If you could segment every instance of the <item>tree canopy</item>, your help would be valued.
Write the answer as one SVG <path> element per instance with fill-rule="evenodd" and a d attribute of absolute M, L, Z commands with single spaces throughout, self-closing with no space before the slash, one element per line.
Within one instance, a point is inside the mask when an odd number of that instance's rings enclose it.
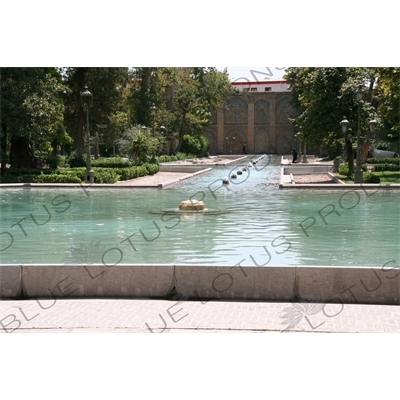
<path fill-rule="evenodd" d="M 337 153 L 343 142 L 343 135 L 340 124 L 344 117 L 348 119 L 352 131 L 357 133 L 358 111 L 358 102 L 356 94 L 357 90 L 361 89 L 363 93 L 360 104 L 361 126 L 362 133 L 368 131 L 368 121 L 377 118 L 377 113 L 373 104 L 373 84 L 376 79 L 376 71 L 371 68 L 343 68 L 288 68 L 284 77 L 288 80 L 291 86 L 291 103 L 298 114 L 292 118 L 292 122 L 296 129 L 308 143 L 318 146 L 327 146 L 333 153 Z"/>
<path fill-rule="evenodd" d="M 123 132 L 139 132 L 137 126 L 150 128 L 141 132 L 141 136 L 145 131 L 149 137 L 146 146 L 143 145 L 144 138 L 135 138 L 135 143 L 142 143 L 139 147 L 151 152 L 155 148 L 159 151 L 164 142 L 176 138 L 180 147 L 184 135 L 201 135 L 211 123 L 211 113 L 228 98 L 231 92 L 231 86 L 227 72 L 208 67 L 177 68 L 167 67 L 137 67 L 130 69 L 125 67 L 117 68 L 72 67 L 58 68 L 0 68 L 0 88 L 1 120 L 0 127 L 2 175 L 8 162 L 14 167 L 33 167 L 42 154 L 56 154 L 61 151 L 65 153 L 75 152 L 77 156 L 82 156 L 86 151 L 84 129 L 86 120 L 80 95 L 86 85 L 93 96 L 93 103 L 89 110 L 89 124 L 91 136 L 102 134 L 102 141 L 105 146 L 111 147 L 118 143 L 123 143 Z"/>

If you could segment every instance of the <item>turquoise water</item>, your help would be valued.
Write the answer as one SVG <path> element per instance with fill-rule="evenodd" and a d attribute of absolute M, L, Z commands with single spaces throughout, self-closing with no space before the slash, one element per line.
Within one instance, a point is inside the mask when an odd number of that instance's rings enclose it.
<path fill-rule="evenodd" d="M 110 266 L 119 263 L 175 263 L 237 265 L 356 265 L 381 266 L 390 260 L 399 261 L 400 213 L 399 195 L 397 191 L 384 190 L 372 191 L 278 190 L 280 170 L 277 157 L 266 158 L 225 187 L 221 187 L 221 179 L 231 173 L 235 166 L 216 167 L 211 171 L 162 190 L 152 189 L 136 189 L 72 190 L 5 189 L 0 191 L 0 263 L 102 263 Z M 189 199 L 203 200 L 207 208 L 226 210 L 224 214 L 167 214 L 163 210 L 179 207 L 180 201 Z"/>

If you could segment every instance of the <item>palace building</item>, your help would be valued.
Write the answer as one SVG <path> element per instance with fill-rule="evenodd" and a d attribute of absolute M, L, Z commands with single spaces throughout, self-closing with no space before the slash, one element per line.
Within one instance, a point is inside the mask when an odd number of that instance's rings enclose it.
<path fill-rule="evenodd" d="M 250 154 L 290 154 L 294 144 L 294 128 L 289 122 L 292 112 L 292 108 L 289 103 L 289 84 L 284 80 L 271 81 L 257 82 L 235 82 L 231 84 L 237 89 L 237 94 L 233 96 L 219 108 L 212 116 L 212 123 L 205 135 L 210 142 L 210 155 L 225 154 L 242 154 L 244 145 L 246 145 L 246 151 Z"/>

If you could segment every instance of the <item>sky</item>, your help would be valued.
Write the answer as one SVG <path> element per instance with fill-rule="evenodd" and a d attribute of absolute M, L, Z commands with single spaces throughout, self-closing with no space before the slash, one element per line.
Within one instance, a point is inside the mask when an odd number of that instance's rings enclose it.
<path fill-rule="evenodd" d="M 278 80 L 283 79 L 284 71 L 285 67 L 226 67 L 232 82 L 256 81 L 273 80 Z M 218 67 L 219 70 L 224 68 Z"/>

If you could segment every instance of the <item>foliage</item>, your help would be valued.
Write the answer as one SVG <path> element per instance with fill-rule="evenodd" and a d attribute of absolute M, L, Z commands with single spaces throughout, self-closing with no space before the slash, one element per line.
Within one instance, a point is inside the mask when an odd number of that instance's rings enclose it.
<path fill-rule="evenodd" d="M 380 177 L 380 183 L 386 183 L 393 184 L 391 183 L 400 184 L 400 172 L 389 171 L 386 171 L 382 172 L 374 172 L 374 175 Z"/>
<path fill-rule="evenodd" d="M 369 139 L 369 132 L 368 121 L 377 118 L 373 89 L 376 76 L 376 71 L 372 68 L 357 68 L 353 67 L 347 68 L 290 68 L 286 70 L 285 77 L 291 85 L 291 102 L 296 111 L 291 120 L 296 129 L 300 132 L 309 144 L 317 146 L 326 146 L 330 149 L 334 149 L 333 153 L 337 154 L 337 146 L 343 146 L 345 140 L 340 124 L 345 115 L 349 122 L 352 132 L 357 132 L 358 112 L 358 105 L 360 108 L 361 134 Z M 356 92 L 360 87 L 363 92 L 363 100 L 358 102 Z"/>
<path fill-rule="evenodd" d="M 226 71 L 221 72 L 214 68 L 191 67 L 179 68 L 135 68 L 133 73 L 134 79 L 130 100 L 134 110 L 132 122 L 136 124 L 155 127 L 157 132 L 163 124 L 166 128 L 166 134 L 165 138 L 167 142 L 174 137 L 179 141 L 178 150 L 179 152 L 183 137 L 186 134 L 197 136 L 201 134 L 210 125 L 212 112 L 225 101 L 227 100 L 232 92 L 232 88 Z M 156 108 L 155 116 L 151 114 L 152 103 Z"/>
<path fill-rule="evenodd" d="M 181 149 L 184 152 L 188 154 L 192 154 L 198 157 L 202 157 L 207 155 L 210 147 L 209 141 L 203 136 L 199 136 L 197 137 L 188 135 L 184 135 L 183 137 Z"/>
<path fill-rule="evenodd" d="M 379 98 L 379 104 L 378 109 L 383 122 L 383 128 L 387 138 L 391 142 L 398 142 L 400 139 L 400 120 L 399 116 L 400 104 L 400 68 L 396 67 L 382 67 L 377 68 L 378 84 L 377 94 Z"/>
<path fill-rule="evenodd" d="M 115 169 L 111 168 L 94 168 L 95 175 L 94 176 L 94 183 L 107 184 L 112 184 L 117 182 L 120 178 L 120 176 Z"/>
<path fill-rule="evenodd" d="M 369 158 L 367 159 L 367 163 L 372 164 L 391 164 L 400 165 L 400 158 L 396 157 L 398 158 Z"/>
<path fill-rule="evenodd" d="M 62 70 L 63 80 L 70 90 L 64 97 L 65 107 L 65 125 L 68 131 L 75 141 L 75 150 L 77 155 L 80 156 L 84 154 L 84 126 L 86 123 L 86 117 L 83 108 L 80 94 L 84 89 L 86 84 L 92 95 L 93 103 L 89 110 L 89 130 L 92 136 L 96 132 L 104 134 L 104 141 L 111 147 L 122 129 L 126 126 L 128 119 L 127 115 L 128 111 L 125 104 L 126 92 L 130 77 L 128 68 L 104 67 L 69 67 Z M 96 124 L 104 124 L 108 126 L 105 130 L 100 132 Z"/>
<path fill-rule="evenodd" d="M 69 142 L 69 137 L 64 130 L 63 119 L 64 106 L 62 95 L 68 91 L 67 87 L 62 83 L 60 75 L 55 68 L 10 68 L 0 68 L 0 106 L 1 124 L 0 129 L 2 157 L 8 152 L 7 146 L 9 146 L 9 161 L 15 167 L 30 167 L 33 163 L 35 151 L 54 151 L 54 140 Z M 4 174 L 5 164 L 2 168 L 2 174 Z"/>
<path fill-rule="evenodd" d="M 48 154 L 44 159 L 46 164 L 48 164 L 49 168 L 52 169 L 56 169 L 60 163 L 61 159 L 60 156 L 51 154 Z"/>
<path fill-rule="evenodd" d="M 129 167 L 131 164 L 127 161 L 120 157 L 112 157 L 108 158 L 104 157 L 105 158 L 100 158 L 96 160 L 96 159 L 91 161 L 91 165 L 94 167 L 117 168 L 122 168 Z"/>
<path fill-rule="evenodd" d="M 175 155 L 164 155 L 157 157 L 157 162 L 160 163 L 177 161 L 184 160 L 187 158 L 194 158 L 192 157 L 194 156 L 185 154 L 185 153 L 180 152 Z"/>
<path fill-rule="evenodd" d="M 38 173 L 40 174 L 34 173 L 36 174 L 28 174 L 18 175 L 8 174 L 0 179 L 2 183 L 81 183 L 82 179 L 75 174 L 59 174 L 55 173 L 51 174 Z"/>
<path fill-rule="evenodd" d="M 120 153 L 134 160 L 134 164 L 138 165 L 139 164 L 147 161 L 147 155 L 156 153 L 160 145 L 160 138 L 155 135 L 154 138 L 152 132 L 144 127 L 137 125 L 124 131 L 117 143 Z"/>
<path fill-rule="evenodd" d="M 79 156 L 74 153 L 72 154 L 66 158 L 66 163 L 69 164 L 70 168 L 74 168 L 86 166 L 86 161 L 83 156 Z"/>
<path fill-rule="evenodd" d="M 339 164 L 339 168 L 338 171 L 340 175 L 347 176 L 349 177 L 351 174 L 349 171 L 348 165 L 346 164 L 341 164 L 340 166 Z"/>
<path fill-rule="evenodd" d="M 363 179 L 364 183 L 380 183 L 380 177 L 372 173 L 366 173 L 368 174 L 364 174 Z"/>
<path fill-rule="evenodd" d="M 399 164 L 388 163 L 386 164 L 377 164 L 373 167 L 373 171 L 375 172 L 382 171 L 399 171 L 400 169 L 400 168 Z"/>
<path fill-rule="evenodd" d="M 85 172 L 86 168 L 65 168 L 53 170 L 51 169 L 42 169 L 44 170 L 25 168 L 8 168 L 7 175 L 1 178 L 1 183 L 81 183 L 85 181 Z M 152 164 L 146 163 L 140 166 L 135 166 L 120 168 L 104 168 L 94 167 L 95 177 L 95 183 L 106 184 L 113 184 L 120 180 L 127 180 L 148 175 L 152 175 L 158 172 L 159 168 L 158 164 L 154 163 Z"/>

